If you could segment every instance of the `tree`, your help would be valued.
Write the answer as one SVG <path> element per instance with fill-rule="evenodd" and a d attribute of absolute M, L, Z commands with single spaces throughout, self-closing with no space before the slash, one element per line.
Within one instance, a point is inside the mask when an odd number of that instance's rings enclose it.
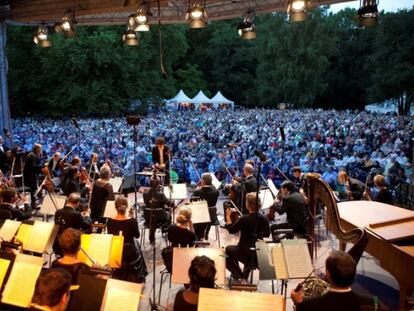
<path fill-rule="evenodd" d="M 197 65 L 186 64 L 184 68 L 176 71 L 175 73 L 177 80 L 177 88 L 183 89 L 188 96 L 193 97 L 197 94 L 199 90 L 203 90 L 208 97 L 210 95 L 207 89 L 207 84 L 204 78 L 203 73 L 199 70 Z"/>

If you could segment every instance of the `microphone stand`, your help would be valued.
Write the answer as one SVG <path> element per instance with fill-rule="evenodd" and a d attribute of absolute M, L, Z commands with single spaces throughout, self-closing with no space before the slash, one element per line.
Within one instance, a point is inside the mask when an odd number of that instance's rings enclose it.
<path fill-rule="evenodd" d="M 137 141 L 138 137 L 137 128 L 137 124 L 133 124 L 133 143 L 134 147 L 133 154 L 133 166 L 134 186 L 134 206 L 133 204 L 135 214 L 135 218 L 138 219 L 138 207 L 137 188 L 137 168 L 136 157 Z"/>

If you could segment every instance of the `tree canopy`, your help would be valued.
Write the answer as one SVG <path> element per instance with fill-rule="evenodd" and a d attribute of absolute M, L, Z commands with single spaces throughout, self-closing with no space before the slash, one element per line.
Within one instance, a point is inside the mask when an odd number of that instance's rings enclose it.
<path fill-rule="evenodd" d="M 209 23 L 205 29 L 188 29 L 186 25 L 162 25 L 163 65 L 168 75 L 160 75 L 160 54 L 158 25 L 151 26 L 151 31 L 140 35 L 139 47 L 125 46 L 120 41 L 124 26 L 78 26 L 76 38 L 65 39 L 58 34 L 51 34 L 53 46 L 47 49 L 35 46 L 31 40 L 35 27 L 8 26 L 7 54 L 9 65 L 8 82 L 12 115 L 40 114 L 44 116 L 57 117 L 72 115 L 89 116 L 111 116 L 123 114 L 135 99 L 145 103 L 156 98 L 171 98 L 180 88 L 193 97 L 201 88 L 208 96 L 219 90 L 240 105 L 249 106 L 274 107 L 282 101 L 296 107 L 359 108 L 370 102 L 379 102 L 389 99 L 399 102 L 399 111 L 406 114 L 414 99 L 414 10 L 381 14 L 378 27 L 367 29 L 359 28 L 355 10 L 347 9 L 334 14 L 323 7 L 313 10 L 307 22 L 294 24 L 287 22 L 286 13 L 259 15 L 256 20 L 258 36 L 256 40 L 241 40 L 236 31 L 239 20 L 217 21 Z"/>

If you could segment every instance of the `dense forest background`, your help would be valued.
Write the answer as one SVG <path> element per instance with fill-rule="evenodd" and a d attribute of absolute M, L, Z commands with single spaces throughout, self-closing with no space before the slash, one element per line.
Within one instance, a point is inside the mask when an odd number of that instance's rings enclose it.
<path fill-rule="evenodd" d="M 287 21 L 286 14 L 279 13 L 256 16 L 258 38 L 247 42 L 238 36 L 236 29 L 240 19 L 210 22 L 206 28 L 191 30 L 184 24 L 162 26 L 162 43 L 164 50 L 164 66 L 168 75 L 164 79 L 160 73 L 160 62 L 158 26 L 152 24 L 150 32 L 141 34 L 139 47 L 123 46 L 121 36 L 126 26 L 80 26 L 74 39 L 65 39 L 57 34 L 52 34 L 53 47 L 46 49 L 35 46 L 31 39 L 36 28 L 10 25 L 8 29 L 7 56 L 9 65 L 8 84 L 12 116 L 37 115 L 52 117 L 71 116 L 111 116 L 123 114 L 131 107 L 131 103 L 140 103 L 145 107 L 149 104 L 160 104 L 163 98 L 171 98 L 182 88 L 191 98 L 201 89 L 208 95 L 213 95 L 219 90 L 238 105 L 250 107 L 276 107 L 279 102 L 288 103 L 295 107 L 348 108 L 362 109 L 367 103 L 380 102 L 391 99 L 399 104 L 400 113 L 407 112 L 414 98 L 414 10 L 380 14 L 380 25 L 369 30 L 358 27 L 356 10 L 348 9 L 332 15 L 325 6 L 313 11 L 308 22 L 292 24 Z"/>

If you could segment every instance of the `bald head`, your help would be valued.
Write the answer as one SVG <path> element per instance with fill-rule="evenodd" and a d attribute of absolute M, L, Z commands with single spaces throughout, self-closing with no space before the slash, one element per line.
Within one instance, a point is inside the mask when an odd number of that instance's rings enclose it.
<path fill-rule="evenodd" d="M 254 168 L 253 166 L 249 164 L 245 164 L 244 169 L 243 167 L 244 175 L 247 176 L 252 175 L 254 172 Z"/>

